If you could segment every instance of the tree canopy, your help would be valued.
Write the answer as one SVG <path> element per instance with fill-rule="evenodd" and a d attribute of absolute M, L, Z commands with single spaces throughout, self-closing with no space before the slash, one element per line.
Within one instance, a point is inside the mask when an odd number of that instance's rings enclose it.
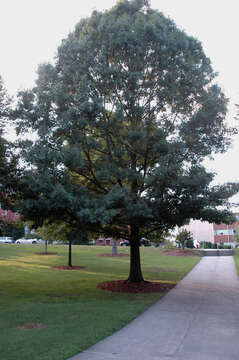
<path fill-rule="evenodd" d="M 184 224 L 186 219 L 192 218 L 216 222 L 225 221 L 230 213 L 225 207 L 228 203 L 228 198 L 238 191 L 238 184 L 211 185 L 214 175 L 205 169 L 202 162 L 207 156 L 227 150 L 233 130 L 226 126 L 227 99 L 215 81 L 216 75 L 198 40 L 189 36 L 161 13 L 152 9 L 147 1 L 124 1 L 120 1 L 110 10 L 103 12 L 94 11 L 90 17 L 81 20 L 58 48 L 55 64 L 40 64 L 38 71 L 38 77 L 35 88 L 20 93 L 15 116 L 18 120 L 17 130 L 19 134 L 34 132 L 37 136 L 35 141 L 22 141 L 20 145 L 26 166 L 25 177 L 23 184 L 25 200 L 19 206 L 20 211 L 27 217 L 39 223 L 46 219 L 54 221 L 58 219 L 72 222 L 77 228 L 92 229 L 112 236 L 128 238 L 131 244 L 131 263 L 129 281 L 142 281 L 139 251 L 139 240 L 152 232 L 170 229 Z"/>
<path fill-rule="evenodd" d="M 180 230 L 175 239 L 177 244 L 184 249 L 186 247 L 192 247 L 193 245 L 193 237 L 190 231 L 185 230 L 187 229 L 184 229 Z"/>
<path fill-rule="evenodd" d="M 15 155 L 10 143 L 4 138 L 5 127 L 9 123 L 9 119 L 11 108 L 11 99 L 7 93 L 7 90 L 5 89 L 2 77 L 0 75 L 0 200 L 1 206 L 5 207 L 5 209 L 13 207 L 14 198 L 16 193 L 17 179 L 17 156 Z"/>

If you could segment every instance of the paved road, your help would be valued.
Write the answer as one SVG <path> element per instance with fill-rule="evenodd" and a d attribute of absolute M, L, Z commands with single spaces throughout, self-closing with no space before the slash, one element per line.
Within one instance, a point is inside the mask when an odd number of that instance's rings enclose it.
<path fill-rule="evenodd" d="M 116 333 L 69 360 L 239 360 L 239 282 L 236 272 L 233 257 L 229 256 L 221 256 L 219 257 L 204 257 L 200 262 L 171 292 L 128 325 Z"/>

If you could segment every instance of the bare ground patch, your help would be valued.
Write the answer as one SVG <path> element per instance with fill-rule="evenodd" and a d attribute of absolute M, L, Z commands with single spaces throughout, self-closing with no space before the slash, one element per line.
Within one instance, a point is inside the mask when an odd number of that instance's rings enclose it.
<path fill-rule="evenodd" d="M 200 251 L 189 250 L 177 249 L 174 249 L 170 250 L 161 250 L 161 252 L 163 255 L 178 256 L 201 256 L 201 255 Z"/>
<path fill-rule="evenodd" d="M 115 258 L 120 257 L 118 258 L 123 257 L 129 257 L 129 254 L 115 254 L 117 255 L 109 254 L 98 254 L 97 256 L 107 257 L 111 257 Z"/>
<path fill-rule="evenodd" d="M 58 253 L 52 252 L 40 252 L 35 254 L 39 255 L 55 255 Z"/>
<path fill-rule="evenodd" d="M 54 266 L 53 269 L 62 270 L 71 270 L 69 271 L 74 270 L 79 270 L 87 267 L 83 266 Z"/>
<path fill-rule="evenodd" d="M 45 325 L 41 323 L 26 323 L 21 326 L 19 326 L 19 329 L 22 330 L 38 330 L 45 327 Z"/>
<path fill-rule="evenodd" d="M 118 280 L 114 281 L 109 281 L 103 282 L 98 285 L 98 288 L 109 291 L 114 292 L 136 293 L 152 293 L 157 292 L 164 293 L 170 291 L 175 285 L 176 284 L 169 283 L 149 282 L 145 281 L 137 283 L 133 283 L 126 280 Z"/>

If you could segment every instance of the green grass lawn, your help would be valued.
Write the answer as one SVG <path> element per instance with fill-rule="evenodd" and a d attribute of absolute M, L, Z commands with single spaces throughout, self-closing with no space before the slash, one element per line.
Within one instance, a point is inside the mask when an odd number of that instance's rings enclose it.
<path fill-rule="evenodd" d="M 39 245 L 8 245 L 0 244 L 0 360 L 65 360 L 83 350 L 119 329 L 133 319 L 160 298 L 163 294 L 137 294 L 113 293 L 101 290 L 96 287 L 98 283 L 109 280 L 126 279 L 129 271 L 129 257 L 115 258 L 100 257 L 96 254 L 111 252 L 111 247 L 83 246 L 73 246 L 73 265 L 84 265 L 85 269 L 70 271 L 54 270 L 51 266 L 67 265 L 67 246 L 49 246 L 49 252 L 57 252 L 57 255 L 42 256 L 35 253 L 44 251 L 44 247 Z M 146 280 L 178 282 L 199 261 L 200 257 L 184 256 L 164 256 L 159 249 L 149 248 L 141 248 L 143 274 Z M 20 328 L 25 324 L 42 324 L 43 328 L 28 330 Z M 129 248 L 119 248 L 120 253 L 129 253 Z"/>
<path fill-rule="evenodd" d="M 239 275 L 239 249 L 233 249 L 234 253 L 234 259 L 238 275 Z"/>

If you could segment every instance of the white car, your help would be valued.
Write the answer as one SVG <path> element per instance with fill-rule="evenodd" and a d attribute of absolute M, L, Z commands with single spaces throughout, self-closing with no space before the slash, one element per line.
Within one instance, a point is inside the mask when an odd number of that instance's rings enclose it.
<path fill-rule="evenodd" d="M 40 244 L 40 241 L 36 238 L 31 239 L 19 238 L 21 239 L 17 239 L 15 243 L 18 244 Z"/>
<path fill-rule="evenodd" d="M 0 237 L 0 243 L 13 243 L 13 238 L 11 237 Z"/>

